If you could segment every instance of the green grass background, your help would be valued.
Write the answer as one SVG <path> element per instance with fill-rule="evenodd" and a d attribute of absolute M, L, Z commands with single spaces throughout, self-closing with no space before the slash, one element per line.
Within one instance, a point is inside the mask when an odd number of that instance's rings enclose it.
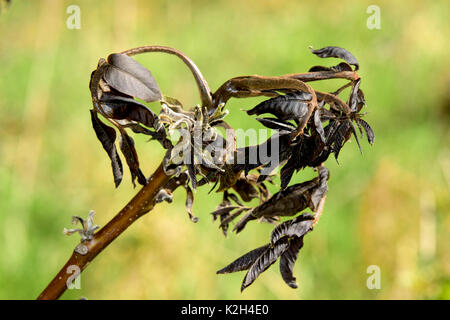
<path fill-rule="evenodd" d="M 341 154 L 339 166 L 331 157 L 326 164 L 331 170 L 330 189 L 323 216 L 313 232 L 307 236 L 295 269 L 300 288 L 294 291 L 282 282 L 276 263 L 242 294 L 239 290 L 244 273 L 216 276 L 215 271 L 249 250 L 267 242 L 272 226 L 253 223 L 241 234 L 224 237 L 209 215 L 221 199 L 219 194 L 207 194 L 207 187 L 197 191 L 194 209 L 200 220 L 197 224 L 190 223 L 184 210 L 184 191 L 176 191 L 174 204 L 160 204 L 107 248 L 81 275 L 81 289 L 65 292 L 64 299 L 195 299 L 450 299 L 450 201 L 449 197 L 450 163 L 449 136 L 450 94 L 448 1 L 239 1 L 235 0 L 221 1 L 31 1 L 13 0 L 11 6 L 0 14 L 0 299 L 34 299 L 66 261 L 78 240 L 77 236 L 67 237 L 62 234 L 63 227 L 71 227 L 71 215 L 86 216 L 91 208 L 96 210 L 96 223 L 103 226 L 135 193 L 127 171 L 122 185 L 115 190 L 109 162 L 91 127 L 89 115 L 91 104 L 88 87 L 89 77 L 99 58 L 135 46 L 155 44 L 173 46 L 183 51 L 197 63 L 213 91 L 230 77 L 250 74 L 273 75 L 307 71 L 313 64 L 334 65 L 337 59 L 321 60 L 310 53 L 307 47 L 340 46 L 352 52 L 359 60 L 362 85 L 367 100 L 366 119 L 374 128 L 377 143 L 371 148 L 364 140 L 364 156 L 360 155 L 354 141 L 347 144 Z M 166 95 L 177 97 L 188 107 L 200 102 L 189 71 L 174 57 L 150 53 L 136 59 L 151 70 Z M 158 144 L 136 136 L 137 147 L 144 172 L 149 175 L 158 165 L 163 152 Z M 256 121 L 239 110 L 251 108 L 259 99 L 229 101 L 229 121 L 235 128 L 256 127 Z M 66 29 L 66 7 L 76 3 L 81 9 L 81 30 Z M 381 8 L 381 30 L 368 30 L 366 8 L 373 3 Z M 381 271 L 381 290 L 369 290 L 366 285 L 369 265 L 378 265 Z M 337 87 L 339 81 L 313 84 L 314 88 L 330 90 Z M 311 176 L 310 170 L 298 174 L 293 181 L 299 182 Z"/>

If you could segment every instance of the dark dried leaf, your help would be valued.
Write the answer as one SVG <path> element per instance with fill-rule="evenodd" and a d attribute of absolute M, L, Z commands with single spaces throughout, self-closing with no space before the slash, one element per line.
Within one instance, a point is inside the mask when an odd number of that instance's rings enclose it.
<path fill-rule="evenodd" d="M 135 186 L 135 180 L 136 178 L 141 185 L 145 185 L 147 181 L 144 175 L 140 169 L 139 164 L 138 156 L 134 146 L 134 140 L 123 131 L 119 137 L 119 142 L 120 148 L 125 158 L 131 173 L 133 186 Z"/>
<path fill-rule="evenodd" d="M 316 212 L 318 209 L 320 201 L 324 198 L 328 191 L 328 184 L 327 182 L 329 178 L 329 169 L 323 166 L 318 167 L 319 175 L 319 183 L 317 187 L 312 191 L 310 201 L 310 209 Z"/>
<path fill-rule="evenodd" d="M 253 108 L 247 111 L 247 114 L 252 115 L 259 115 L 269 113 L 274 115 L 281 120 L 296 120 L 300 121 L 307 115 L 308 111 L 308 103 L 306 103 L 312 99 L 311 93 L 302 91 L 295 91 L 287 94 L 272 98 L 262 102 Z"/>
<path fill-rule="evenodd" d="M 195 216 L 193 214 L 192 209 L 194 201 L 194 195 L 192 190 L 191 189 L 188 185 L 185 185 L 186 195 L 186 201 L 185 206 L 189 216 L 192 222 L 197 223 L 199 219 Z"/>
<path fill-rule="evenodd" d="M 315 66 L 311 68 L 310 68 L 309 72 L 318 72 L 325 71 L 334 72 L 353 71 L 351 67 L 351 66 L 344 62 L 341 62 L 341 63 L 335 66 L 331 67 L 319 66 Z"/>
<path fill-rule="evenodd" d="M 286 188 L 289 184 L 296 169 L 296 168 L 293 163 L 292 164 L 290 160 L 286 165 L 281 168 L 280 172 L 281 188 L 282 190 Z"/>
<path fill-rule="evenodd" d="M 255 186 L 245 178 L 241 177 L 234 183 L 233 188 L 239 195 L 244 202 L 248 202 L 252 200 L 253 199 L 258 198 L 259 195 L 257 190 Z"/>
<path fill-rule="evenodd" d="M 336 134 L 334 138 L 333 150 L 335 157 L 336 160 L 338 160 L 338 156 L 343 146 L 347 139 L 349 132 L 351 132 L 351 126 L 350 121 L 345 121 L 340 124 L 340 125 L 336 132 Z"/>
<path fill-rule="evenodd" d="M 283 279 L 287 285 L 294 289 L 298 287 L 297 282 L 296 284 L 296 279 L 293 275 L 293 269 L 298 256 L 299 251 L 303 246 L 303 236 L 301 237 L 295 237 L 290 240 L 289 247 L 280 257 L 280 272 Z"/>
<path fill-rule="evenodd" d="M 324 144 L 326 143 L 326 140 L 324 130 L 322 124 L 320 114 L 320 112 L 317 108 L 316 111 L 314 113 L 314 124 L 316 132 L 318 133 L 321 139 Z"/>
<path fill-rule="evenodd" d="M 286 236 L 291 237 L 295 236 L 297 237 L 301 237 L 311 230 L 312 226 L 314 222 L 314 216 L 308 213 L 304 213 L 294 219 L 286 221 L 282 223 L 275 227 L 271 234 L 270 243 L 273 245 L 282 238 Z"/>
<path fill-rule="evenodd" d="M 374 133 L 372 129 L 368 123 L 362 119 L 358 118 L 356 120 L 364 129 L 366 133 L 368 140 L 368 141 L 372 146 L 374 143 Z"/>
<path fill-rule="evenodd" d="M 241 287 L 241 291 L 242 291 L 254 282 L 259 275 L 266 270 L 287 250 L 289 246 L 289 240 L 286 238 L 282 238 L 271 247 L 268 248 L 251 266 L 244 279 Z"/>
<path fill-rule="evenodd" d="M 348 64 L 353 65 L 355 66 L 355 70 L 356 72 L 359 68 L 359 64 L 355 57 L 349 52 L 348 51 L 344 49 L 339 47 L 329 46 L 330 47 L 325 47 L 321 49 L 315 50 L 310 47 L 311 52 L 321 58 L 333 57 L 338 58 L 345 60 Z"/>
<path fill-rule="evenodd" d="M 247 207 L 240 207 L 240 208 L 231 214 L 222 219 L 219 227 L 223 229 L 225 227 L 227 230 L 228 228 L 228 224 L 230 223 L 239 216 L 242 212 L 251 209 Z M 222 215 L 221 217 L 223 217 Z"/>
<path fill-rule="evenodd" d="M 353 123 L 352 122 L 348 122 L 350 123 L 350 127 L 353 134 L 357 143 L 359 149 L 361 153 L 362 155 L 363 153 L 362 148 L 360 143 L 359 140 L 357 132 L 355 127 Z"/>
<path fill-rule="evenodd" d="M 365 104 L 365 98 L 363 93 L 361 89 L 360 90 L 360 85 L 361 79 L 358 79 L 358 80 L 354 82 L 351 93 L 350 94 L 349 105 L 352 113 L 353 112 L 359 112 Z"/>
<path fill-rule="evenodd" d="M 104 112 L 107 117 L 118 120 L 126 120 L 135 121 L 140 123 L 150 128 L 158 129 L 157 127 L 158 121 L 158 117 L 149 109 L 144 105 L 132 99 L 108 94 L 103 94 L 100 102 Z"/>
<path fill-rule="evenodd" d="M 100 141 L 104 149 L 107 153 L 111 160 L 111 164 L 114 178 L 115 186 L 118 187 L 122 180 L 123 174 L 123 167 L 115 146 L 116 134 L 114 129 L 106 125 L 99 119 L 95 110 L 90 110 L 93 127 L 97 137 Z"/>
<path fill-rule="evenodd" d="M 227 196 L 237 204 L 240 206 L 243 206 L 242 202 L 239 199 L 235 194 L 231 193 L 227 193 Z"/>
<path fill-rule="evenodd" d="M 226 206 L 220 206 L 214 211 L 211 213 L 215 216 L 219 216 L 223 215 L 228 214 L 235 209 L 240 208 L 240 206 L 228 205 Z"/>
<path fill-rule="evenodd" d="M 190 164 L 186 164 L 186 165 L 190 179 L 191 183 L 193 189 L 196 190 L 197 186 L 196 172 L 197 172 L 196 168 L 192 161 Z"/>
<path fill-rule="evenodd" d="M 258 121 L 266 127 L 270 129 L 272 129 L 282 131 L 286 131 L 290 132 L 295 129 L 295 127 L 289 123 L 273 118 L 256 118 L 257 122 Z"/>
<path fill-rule="evenodd" d="M 262 246 L 251 251 L 245 254 L 239 258 L 232 262 L 232 263 L 216 272 L 218 274 L 222 274 L 231 273 L 235 272 L 242 271 L 249 269 L 254 262 L 269 248 L 269 244 Z"/>
<path fill-rule="evenodd" d="M 109 67 L 108 65 L 103 76 L 108 85 L 123 93 L 143 100 L 149 102 L 160 100 L 162 97 L 160 90 L 150 71 L 130 57 L 124 54 L 111 54 L 108 58 Z"/>

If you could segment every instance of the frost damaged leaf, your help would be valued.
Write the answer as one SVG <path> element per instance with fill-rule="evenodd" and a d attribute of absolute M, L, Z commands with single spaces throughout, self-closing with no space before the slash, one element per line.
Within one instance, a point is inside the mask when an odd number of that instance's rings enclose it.
<path fill-rule="evenodd" d="M 295 128 L 294 126 L 287 122 L 283 121 L 273 118 L 256 118 L 256 120 L 266 127 L 270 129 L 272 129 L 280 131 L 287 131 L 292 132 Z"/>
<path fill-rule="evenodd" d="M 293 275 L 293 270 L 295 263 L 297 260 L 298 254 L 300 250 L 303 246 L 303 236 L 301 237 L 295 237 L 290 240 L 290 245 L 288 249 L 281 255 L 280 262 L 280 271 L 282 278 L 288 286 L 294 289 L 298 287 L 297 282 L 296 284 L 296 279 Z"/>
<path fill-rule="evenodd" d="M 227 266 L 221 269 L 216 272 L 218 274 L 223 274 L 236 272 L 241 271 L 248 270 L 257 259 L 269 248 L 269 244 L 262 246 L 251 251 L 245 254 L 239 258 L 237 259 Z"/>
<path fill-rule="evenodd" d="M 147 102 L 157 101 L 161 99 L 162 97 L 159 87 L 157 84 L 150 71 L 130 57 L 124 54 L 119 54 L 111 54 L 108 58 L 108 62 L 109 64 L 104 73 L 103 76 L 108 85 L 123 93 L 143 100 Z"/>
<path fill-rule="evenodd" d="M 197 223 L 199 219 L 197 218 L 199 217 L 194 216 L 192 212 L 192 209 L 194 201 L 194 195 L 192 189 L 187 185 L 185 185 L 186 195 L 186 201 L 185 206 L 186 210 L 188 213 L 189 217 L 192 222 Z"/>
<path fill-rule="evenodd" d="M 314 211 L 314 212 L 318 210 L 319 204 L 321 200 L 325 197 L 328 191 L 328 186 L 329 172 L 328 168 L 322 166 L 318 168 L 319 174 L 319 180 L 320 182 L 318 186 L 312 191 L 310 201 L 310 209 Z"/>
<path fill-rule="evenodd" d="M 368 140 L 369 144 L 373 145 L 374 143 L 374 133 L 372 129 L 368 123 L 362 119 L 358 118 L 356 120 L 364 129 L 366 133 Z"/>
<path fill-rule="evenodd" d="M 352 85 L 352 90 L 350 94 L 349 105 L 352 113 L 353 112 L 359 112 L 365 104 L 365 98 L 363 93 L 361 89 L 359 88 L 360 86 L 361 79 L 359 79 Z"/>
<path fill-rule="evenodd" d="M 158 117 L 149 109 L 144 105 L 130 98 L 122 97 L 114 95 L 108 94 L 103 94 L 100 102 L 104 112 L 107 117 L 118 120 L 124 120 L 135 121 L 140 123 L 150 128 L 159 129 L 156 125 Z"/>
<path fill-rule="evenodd" d="M 308 213 L 304 213 L 294 219 L 285 221 L 274 228 L 272 232 L 270 241 L 272 245 L 285 236 L 290 237 L 296 236 L 301 237 L 311 230 L 314 220 L 314 216 Z"/>
<path fill-rule="evenodd" d="M 106 125 L 99 119 L 95 110 L 90 110 L 91 114 L 91 118 L 93 127 L 97 137 L 100 141 L 104 149 L 107 153 L 111 160 L 111 164 L 114 178 L 115 186 L 118 187 L 122 180 L 123 174 L 123 167 L 115 146 L 116 134 L 114 129 Z"/>
<path fill-rule="evenodd" d="M 353 65 L 355 66 L 355 70 L 356 72 L 359 68 L 359 64 L 355 57 L 349 52 L 346 50 L 342 48 L 333 46 L 328 46 L 330 47 L 325 47 L 321 49 L 315 50 L 311 47 L 310 48 L 311 52 L 321 58 L 333 57 L 338 58 L 345 60 L 348 64 Z"/>
<path fill-rule="evenodd" d="M 319 72 L 323 71 L 334 72 L 353 71 L 351 67 L 351 66 L 344 62 L 341 62 L 341 63 L 335 66 L 331 67 L 319 66 L 315 66 L 309 69 L 309 72 Z"/>
<path fill-rule="evenodd" d="M 125 158 L 131 173 L 133 186 L 135 186 L 135 182 L 136 178 L 141 185 L 145 185 L 147 181 L 144 175 L 140 169 L 139 164 L 138 156 L 134 144 L 134 140 L 124 131 L 122 131 L 119 137 L 119 142 L 120 148 Z"/>
<path fill-rule="evenodd" d="M 325 135 L 321 120 L 320 116 L 320 112 L 319 109 L 315 109 L 317 110 L 314 113 L 314 125 L 316 130 L 320 137 L 322 142 L 325 143 L 326 141 Z"/>
<path fill-rule="evenodd" d="M 259 275 L 266 270 L 287 250 L 289 246 L 289 240 L 286 238 L 282 238 L 271 247 L 268 248 L 252 265 L 246 275 L 244 279 L 241 287 L 241 291 L 242 291 L 254 282 Z"/>
<path fill-rule="evenodd" d="M 274 115 L 281 120 L 296 120 L 300 121 L 307 115 L 308 111 L 308 103 L 306 103 L 312 99 L 311 93 L 302 91 L 294 91 L 296 92 L 289 93 L 272 98 L 262 102 L 253 108 L 247 111 L 247 115 L 259 115 L 269 113 Z"/>

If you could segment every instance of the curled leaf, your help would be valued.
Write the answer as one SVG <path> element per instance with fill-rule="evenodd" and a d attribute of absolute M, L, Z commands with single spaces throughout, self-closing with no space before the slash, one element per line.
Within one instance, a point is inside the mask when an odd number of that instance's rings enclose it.
<path fill-rule="evenodd" d="M 252 115 L 260 115 L 265 113 L 269 113 L 274 115 L 281 120 L 296 120 L 300 121 L 307 115 L 308 111 L 308 103 L 306 103 L 312 99 L 311 93 L 302 91 L 294 91 L 296 92 L 289 93 L 272 98 L 262 102 L 253 108 L 247 111 L 247 114 Z"/>
<path fill-rule="evenodd" d="M 372 129 L 368 123 L 362 119 L 358 118 L 357 119 L 356 121 L 363 127 L 365 131 L 367 136 L 368 141 L 372 146 L 374 143 L 374 137 L 375 139 L 374 133 Z"/>
<path fill-rule="evenodd" d="M 250 251 L 234 261 L 225 267 L 221 269 L 216 272 L 218 274 L 223 274 L 236 272 L 246 270 L 248 270 L 255 261 L 269 248 L 269 244 L 265 245 Z"/>
<path fill-rule="evenodd" d="M 342 48 L 333 46 L 328 46 L 330 47 L 325 47 L 321 49 L 315 50 L 311 47 L 310 48 L 311 52 L 321 58 L 333 57 L 338 58 L 345 60 L 348 64 L 353 65 L 355 66 L 355 70 L 356 72 L 359 68 L 359 64 L 355 57 L 349 52 L 346 50 Z"/>
<path fill-rule="evenodd" d="M 287 122 L 272 118 L 256 118 L 257 122 L 258 121 L 266 127 L 270 129 L 272 129 L 282 131 L 286 131 L 290 132 L 294 130 L 295 128 L 294 126 Z"/>
<path fill-rule="evenodd" d="M 327 142 L 326 141 L 325 135 L 321 120 L 320 116 L 320 112 L 317 108 L 314 113 L 314 124 L 316 132 L 318 133 L 323 143 Z"/>
<path fill-rule="evenodd" d="M 138 156 L 134 146 L 134 140 L 123 130 L 119 137 L 119 142 L 120 148 L 125 158 L 131 173 L 133 186 L 135 186 L 135 182 L 136 178 L 141 185 L 145 185 L 147 182 L 145 177 L 141 170 L 140 171 Z"/>
<path fill-rule="evenodd" d="M 192 222 L 197 223 L 199 219 L 195 216 L 193 215 L 192 210 L 194 199 L 194 195 L 192 189 L 187 185 L 185 185 L 186 195 L 186 202 L 185 204 L 186 210 L 188 213 L 189 217 Z"/>
<path fill-rule="evenodd" d="M 288 220 L 282 223 L 275 227 L 271 234 L 270 243 L 273 245 L 282 238 L 286 236 L 287 237 L 291 237 L 295 236 L 297 237 L 301 237 L 311 230 L 312 226 L 314 222 L 314 216 L 308 213 L 306 213 L 299 216 L 292 220 Z"/>
<path fill-rule="evenodd" d="M 319 66 L 315 66 L 309 69 L 309 72 L 319 72 L 323 71 L 334 72 L 353 71 L 351 67 L 351 66 L 344 62 L 341 62 L 341 63 L 335 66 L 331 67 Z"/>
<path fill-rule="evenodd" d="M 122 180 L 123 174 L 123 167 L 115 146 L 116 135 L 116 131 L 112 128 L 106 125 L 99 119 L 95 110 L 90 110 L 91 114 L 91 118 L 93 127 L 97 137 L 100 141 L 104 149 L 108 155 L 111 160 L 111 164 L 114 178 L 115 186 L 118 187 Z"/>
<path fill-rule="evenodd" d="M 144 125 L 150 128 L 159 129 L 158 122 L 158 117 L 149 109 L 144 105 L 130 98 L 107 94 L 103 94 L 103 95 L 100 101 L 104 114 L 108 117 L 113 119 L 135 121 Z"/>
<path fill-rule="evenodd" d="M 119 54 L 111 54 L 108 58 L 108 62 L 109 64 L 104 73 L 103 76 L 108 85 L 121 92 L 130 96 L 139 98 L 147 102 L 150 102 L 160 100 L 162 97 L 160 90 L 150 71 L 130 57 L 124 54 Z"/>
<path fill-rule="evenodd" d="M 259 275 L 266 270 L 287 250 L 289 246 L 289 240 L 286 238 L 282 238 L 271 247 L 270 247 L 252 264 L 245 277 L 241 286 L 241 291 L 242 291 L 254 282 Z"/>
<path fill-rule="evenodd" d="M 303 236 L 301 237 L 295 237 L 290 240 L 290 244 L 288 249 L 281 255 L 280 260 L 280 272 L 283 279 L 287 285 L 294 289 L 298 287 L 297 282 L 296 284 L 296 279 L 293 275 L 293 269 L 298 256 L 299 251 L 303 246 Z"/>

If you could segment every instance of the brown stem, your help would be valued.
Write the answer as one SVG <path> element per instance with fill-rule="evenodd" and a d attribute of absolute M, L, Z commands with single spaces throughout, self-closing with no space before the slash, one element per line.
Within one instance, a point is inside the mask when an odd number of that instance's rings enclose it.
<path fill-rule="evenodd" d="M 52 300 L 57 299 L 64 293 L 67 288 L 67 281 L 73 274 L 74 267 L 78 267 L 81 273 L 93 259 L 133 223 L 139 218 L 152 209 L 154 204 L 154 199 L 160 189 L 168 182 L 169 178 L 164 172 L 162 163 L 150 178 L 148 182 L 130 201 L 120 212 L 101 229 L 95 234 L 92 240 L 82 242 L 73 253 L 70 258 L 37 299 L 40 300 Z"/>
<path fill-rule="evenodd" d="M 210 89 L 207 83 L 199 69 L 192 60 L 179 50 L 170 47 L 162 46 L 144 46 L 140 47 L 134 48 L 121 52 L 121 53 L 130 56 L 150 52 L 161 52 L 171 54 L 176 56 L 180 58 L 188 67 L 191 71 L 194 77 L 198 87 L 200 94 L 203 107 L 211 108 L 212 104 L 212 100 L 211 93 Z"/>
<path fill-rule="evenodd" d="M 309 72 L 305 73 L 287 74 L 283 76 L 288 77 L 303 81 L 304 82 L 316 81 L 330 79 L 334 79 L 338 78 L 350 80 L 354 81 L 360 78 L 358 74 L 354 71 L 343 71 L 339 72 L 325 71 L 320 71 L 318 72 Z"/>

